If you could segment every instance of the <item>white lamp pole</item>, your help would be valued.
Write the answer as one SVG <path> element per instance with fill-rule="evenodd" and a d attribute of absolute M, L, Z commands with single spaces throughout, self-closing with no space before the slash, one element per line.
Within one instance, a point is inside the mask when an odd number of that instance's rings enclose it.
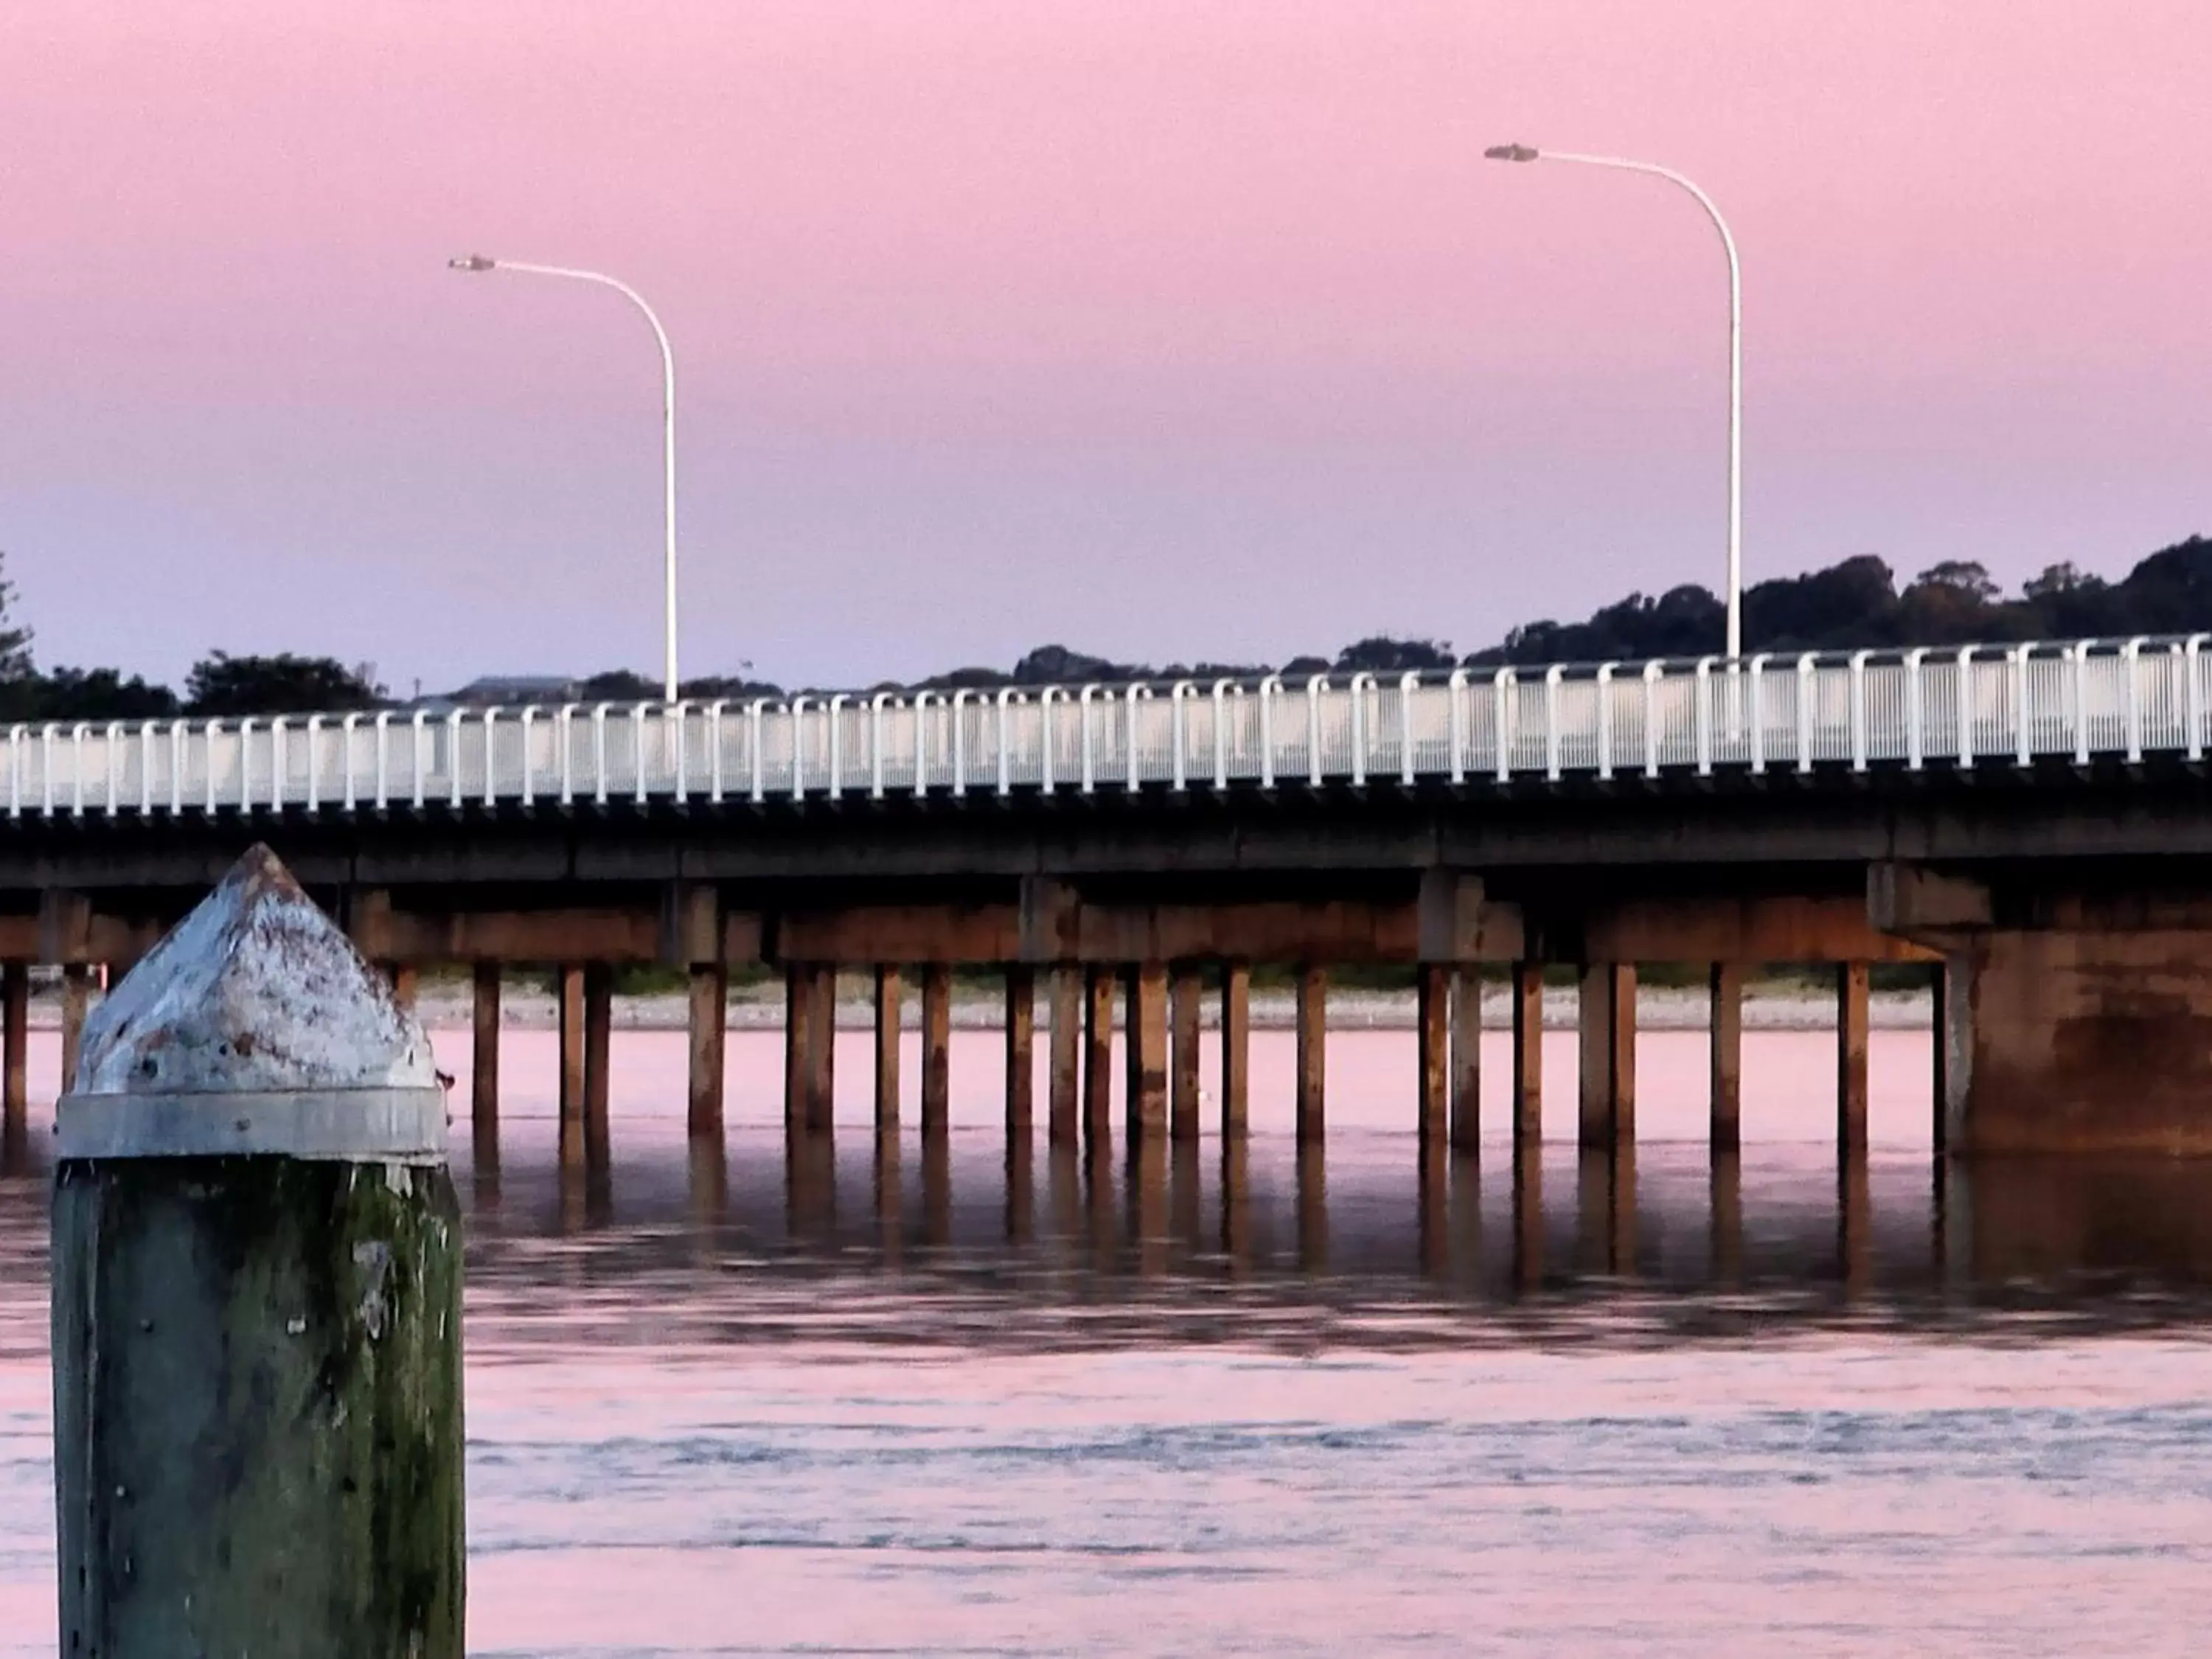
<path fill-rule="evenodd" d="M 1655 175 L 1679 186 L 1698 200 L 1718 231 L 1727 257 L 1729 282 L 1729 365 L 1730 404 L 1729 489 L 1729 534 L 1727 583 L 1727 654 L 1732 659 L 1741 654 L 1741 305 L 1740 266 L 1736 245 L 1727 224 L 1713 200 L 1689 178 L 1668 167 L 1627 159 L 1537 149 L 1520 144 L 1506 144 L 1486 149 L 1486 159 L 1519 162 L 1542 161 L 1577 163 Z"/>
<path fill-rule="evenodd" d="M 636 290 L 615 277 L 588 270 L 491 258 L 479 254 L 450 259 L 450 268 L 466 272 L 503 271 L 568 278 L 602 285 L 618 292 L 637 307 L 653 329 L 661 355 L 664 384 L 665 546 L 665 696 L 670 702 L 677 701 L 678 691 L 675 413 L 675 382 L 672 354 L 667 333 L 652 307 Z"/>

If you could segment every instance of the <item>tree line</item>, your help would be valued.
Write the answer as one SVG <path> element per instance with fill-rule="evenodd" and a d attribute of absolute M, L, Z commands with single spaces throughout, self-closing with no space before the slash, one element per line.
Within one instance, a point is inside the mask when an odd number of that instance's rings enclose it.
<path fill-rule="evenodd" d="M 1752 584 L 1743 594 L 1746 650 L 1792 652 L 2212 631 L 2212 538 L 2193 536 L 2148 555 L 2117 581 L 2056 563 L 2007 595 L 1978 562 L 1942 561 L 1902 585 L 1881 557 L 1861 555 L 1813 572 Z M 1725 607 L 1711 591 L 1692 583 L 1653 596 L 1633 592 L 1578 622 L 1538 620 L 1510 629 L 1498 643 L 1461 655 L 1443 639 L 1374 635 L 1328 655 L 1300 655 L 1280 663 L 1126 663 L 1052 644 L 1029 651 L 1007 671 L 975 665 L 872 690 L 911 690 L 1185 678 L 1423 671 L 1707 655 L 1723 649 Z M 15 594 L 0 559 L 0 720 L 20 722 L 155 719 L 183 714 L 218 717 L 390 706 L 393 700 L 369 665 L 314 655 L 210 653 L 194 664 L 179 690 L 112 667 L 35 666 L 32 630 L 15 617 Z M 658 698 L 660 684 L 629 670 L 609 670 L 574 682 L 577 700 L 620 702 Z M 701 701 L 787 695 L 776 684 L 738 676 L 712 676 L 684 682 L 683 695 Z"/>

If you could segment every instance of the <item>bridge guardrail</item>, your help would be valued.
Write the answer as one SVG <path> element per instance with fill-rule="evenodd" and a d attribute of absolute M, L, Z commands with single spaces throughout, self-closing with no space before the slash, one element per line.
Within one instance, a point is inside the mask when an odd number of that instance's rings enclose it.
<path fill-rule="evenodd" d="M 16 726 L 8 730 L 0 794 L 8 817 L 268 810 L 336 813 L 399 807 L 942 795 L 1447 781 L 1453 783 L 1901 767 L 1908 770 L 2164 755 L 2203 758 L 2212 693 L 2203 635 L 2190 637 L 1456 671 L 1447 674 L 1371 675 L 805 696 L 743 702 L 656 702 Z"/>

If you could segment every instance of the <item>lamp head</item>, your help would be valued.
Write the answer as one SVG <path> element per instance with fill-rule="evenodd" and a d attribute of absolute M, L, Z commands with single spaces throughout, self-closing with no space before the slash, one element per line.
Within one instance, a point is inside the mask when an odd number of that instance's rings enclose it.
<path fill-rule="evenodd" d="M 1508 143 L 1488 148 L 1484 151 L 1485 159 L 1516 162 L 1528 162 L 1539 159 L 1539 152 L 1535 148 L 1516 143 Z"/>
<path fill-rule="evenodd" d="M 489 257 L 478 254 L 472 254 L 448 259 L 449 269 L 467 272 L 481 272 L 495 269 L 495 261 Z"/>

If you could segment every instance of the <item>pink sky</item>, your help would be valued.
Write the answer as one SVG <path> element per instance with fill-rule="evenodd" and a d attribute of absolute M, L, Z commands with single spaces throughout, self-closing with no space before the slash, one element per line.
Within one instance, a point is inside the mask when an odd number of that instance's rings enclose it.
<path fill-rule="evenodd" d="M 1533 4 L 778 0 L 627 5 L 204 3 L 168 13 L 82 0 L 10 0 L 0 14 L 0 538 L 45 663 L 101 661 L 174 677 L 206 647 L 307 649 L 376 661 L 392 684 L 659 661 L 657 383 L 649 336 L 616 297 L 554 282 L 451 276 L 443 260 L 463 250 L 613 270 L 653 298 L 679 356 L 686 672 L 755 665 L 785 680 L 858 680 L 1013 655 L 1047 639 L 1132 657 L 1278 657 L 1382 629 L 1487 644 L 1512 623 L 1721 573 L 1726 292 L 1718 247 L 1692 203 L 1656 180 L 1479 161 L 1498 140 L 1643 156 L 1686 170 L 1721 201 L 1744 249 L 1747 302 L 1746 568 L 1753 580 L 1869 550 L 1910 573 L 1941 557 L 1978 557 L 2009 582 L 2059 558 L 2110 572 L 2212 521 L 2211 9 L 2197 0 Z"/>

